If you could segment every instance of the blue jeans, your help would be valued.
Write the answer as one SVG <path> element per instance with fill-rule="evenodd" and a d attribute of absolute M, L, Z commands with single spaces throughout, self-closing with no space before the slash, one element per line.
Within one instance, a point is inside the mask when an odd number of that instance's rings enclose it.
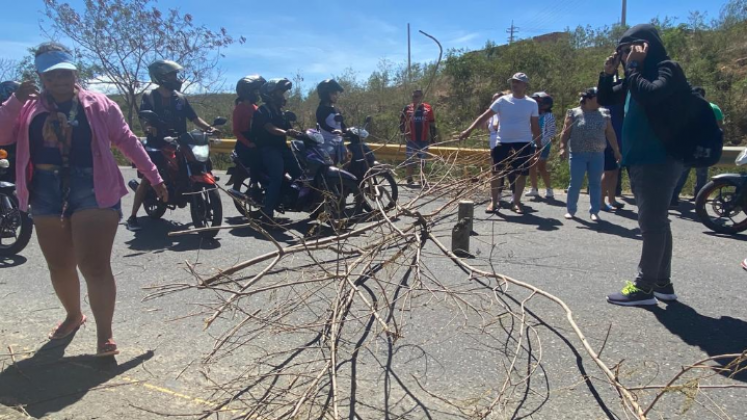
<path fill-rule="evenodd" d="M 699 192 L 708 181 L 708 168 L 707 167 L 703 168 L 695 168 L 696 174 L 696 182 L 694 187 L 693 196 L 696 197 Z M 692 168 L 685 168 L 682 173 L 678 181 L 674 192 L 672 197 L 672 201 L 677 201 L 689 177 L 690 172 Z"/>
<path fill-rule="evenodd" d="M 576 214 L 578 201 L 585 174 L 588 174 L 588 181 L 590 198 L 591 202 L 590 209 L 590 214 L 599 214 L 602 197 L 601 184 L 601 180 L 604 170 L 604 152 L 571 152 L 569 157 L 570 171 L 570 183 L 567 195 L 567 211 L 572 214 Z"/>
<path fill-rule="evenodd" d="M 263 211 L 268 216 L 273 217 L 275 209 L 278 205 L 280 201 L 284 176 L 286 172 L 294 179 L 301 175 L 301 171 L 291 150 L 286 147 L 261 147 L 262 164 L 269 178 L 269 184 L 267 187 Z"/>

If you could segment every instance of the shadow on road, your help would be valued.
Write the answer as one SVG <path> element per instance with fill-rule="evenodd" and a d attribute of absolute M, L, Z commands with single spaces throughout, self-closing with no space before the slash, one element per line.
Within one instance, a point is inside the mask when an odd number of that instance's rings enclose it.
<path fill-rule="evenodd" d="M 153 357 L 154 353 L 150 351 L 122 364 L 118 364 L 115 358 L 97 358 L 93 356 L 82 356 L 64 357 L 64 353 L 72 338 L 62 341 L 49 341 L 30 358 L 6 367 L 0 374 L 0 403 L 11 406 L 23 405 L 27 413 L 34 418 L 40 418 L 52 413 L 56 413 L 79 401 L 89 392 L 107 388 L 107 382 L 140 365 L 145 361 Z"/>
<path fill-rule="evenodd" d="M 582 225 L 577 228 L 582 229 L 597 231 L 595 232 L 636 240 L 641 240 L 639 229 L 635 228 L 631 229 L 611 223 L 603 219 L 598 222 L 593 222 L 589 220 L 585 220 L 577 217 L 574 221 L 575 221 Z"/>
<path fill-rule="evenodd" d="M 14 267 L 19 266 L 26 263 L 28 259 L 22 256 L 18 255 L 14 255 L 12 256 L 0 256 L 0 269 L 5 268 L 10 268 Z"/>
<path fill-rule="evenodd" d="M 501 210 L 501 212 L 496 215 L 509 223 L 536 226 L 538 231 L 552 231 L 559 230 L 562 224 L 558 219 L 538 217 L 533 214 L 538 212 L 525 204 L 523 207 L 524 214 L 518 214 L 514 213 L 509 210 Z"/>
<path fill-rule="evenodd" d="M 674 301 L 670 303 L 664 308 L 656 306 L 649 309 L 656 316 L 657 320 L 671 332 L 679 337 L 687 344 L 699 347 L 711 357 L 727 354 L 735 354 L 747 351 L 747 322 L 727 316 L 722 316 L 717 319 L 699 314 L 695 309 L 683 303 Z M 743 362 L 739 368 L 743 370 L 731 378 L 747 383 L 747 362 Z M 723 359 L 710 363 L 723 368 L 733 360 Z M 728 377 L 732 371 L 724 370 L 719 373 Z"/>
<path fill-rule="evenodd" d="M 185 225 L 161 219 L 157 220 L 147 219 L 141 223 L 142 230 L 135 232 L 130 232 L 125 230 L 125 235 L 133 235 L 133 238 L 125 242 L 129 249 L 136 251 L 150 251 L 167 250 L 177 252 L 193 251 L 199 249 L 216 249 L 220 247 L 220 242 L 216 239 L 210 239 L 204 238 L 197 234 L 191 234 L 176 236 L 169 236 L 169 232 L 175 232 L 189 229 L 189 225 Z"/>
<path fill-rule="evenodd" d="M 722 234 L 710 231 L 704 231 L 705 234 L 713 237 L 729 239 L 741 241 L 747 241 L 747 235 L 743 234 L 731 234 L 733 235 L 726 234 Z"/>

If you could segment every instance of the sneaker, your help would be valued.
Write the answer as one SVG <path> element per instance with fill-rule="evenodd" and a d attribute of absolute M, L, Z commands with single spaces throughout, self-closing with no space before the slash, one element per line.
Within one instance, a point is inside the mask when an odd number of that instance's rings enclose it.
<path fill-rule="evenodd" d="M 570 220 L 574 219 L 575 215 L 569 212 L 564 215 L 564 217 L 565 219 Z"/>
<path fill-rule="evenodd" d="M 546 189 L 546 198 L 550 199 L 554 198 L 554 193 L 552 189 L 548 189 L 547 191 Z"/>
<path fill-rule="evenodd" d="M 538 190 L 534 189 L 531 189 L 531 190 L 525 193 L 525 197 L 539 197 L 539 195 Z"/>
<path fill-rule="evenodd" d="M 742 261 L 741 265 L 743 269 L 747 270 L 747 259 L 746 259 Z"/>
<path fill-rule="evenodd" d="M 626 285 L 621 292 L 613 294 L 607 296 L 607 301 L 612 304 L 624 306 L 649 306 L 657 304 L 657 300 L 653 293 L 653 289 L 646 291 L 637 287 L 633 282 L 627 282 Z"/>
<path fill-rule="evenodd" d="M 597 214 L 593 214 L 593 212 L 590 216 L 591 221 L 595 222 L 599 222 L 600 220 L 599 216 Z"/>
<path fill-rule="evenodd" d="M 604 203 L 601 207 L 601 210 L 607 212 L 614 212 L 615 210 L 615 209 L 612 205 Z"/>
<path fill-rule="evenodd" d="M 665 285 L 654 285 L 654 296 L 658 299 L 662 301 L 668 301 L 666 302 L 676 301 L 678 298 L 674 291 L 672 283 L 671 282 Z"/>
<path fill-rule="evenodd" d="M 132 216 L 126 220 L 126 227 L 129 231 L 136 232 L 142 230 L 142 227 L 140 226 L 136 216 Z"/>

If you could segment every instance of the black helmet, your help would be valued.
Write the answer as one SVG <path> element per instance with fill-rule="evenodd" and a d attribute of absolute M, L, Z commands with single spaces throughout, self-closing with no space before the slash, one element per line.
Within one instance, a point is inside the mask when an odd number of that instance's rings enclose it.
<path fill-rule="evenodd" d="M 20 86 L 20 83 L 16 81 L 5 81 L 0 84 L 0 104 L 8 100 L 13 94 Z"/>
<path fill-rule="evenodd" d="M 544 91 L 539 91 L 541 92 L 535 92 L 531 97 L 540 104 L 545 105 L 549 108 L 552 108 L 554 101 L 552 97 Z"/>
<path fill-rule="evenodd" d="M 152 82 L 158 85 L 171 90 L 180 91 L 183 83 L 183 80 L 178 73 L 184 70 L 182 66 L 175 62 L 170 60 L 158 60 L 148 66 L 149 74 Z M 166 76 L 171 73 L 176 73 L 176 80 L 167 80 Z"/>
<path fill-rule="evenodd" d="M 285 92 L 293 88 L 292 82 L 286 78 L 274 78 L 276 79 L 271 79 L 261 86 L 260 91 L 260 96 L 264 102 L 271 102 L 271 96 L 274 92 L 279 91 Z"/>
<path fill-rule="evenodd" d="M 326 79 L 319 83 L 317 87 L 317 91 L 318 95 L 321 100 L 328 100 L 330 94 L 337 92 L 344 92 L 343 88 L 336 80 L 332 79 Z"/>
<path fill-rule="evenodd" d="M 237 96 L 241 99 L 247 99 L 256 102 L 258 98 L 253 92 L 261 88 L 265 83 L 266 85 L 266 80 L 262 76 L 258 75 L 250 75 L 242 78 L 237 82 L 236 89 Z"/>

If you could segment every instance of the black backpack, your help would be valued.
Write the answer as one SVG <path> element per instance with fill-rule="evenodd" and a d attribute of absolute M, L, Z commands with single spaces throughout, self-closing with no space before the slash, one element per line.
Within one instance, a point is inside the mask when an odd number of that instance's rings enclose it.
<path fill-rule="evenodd" d="M 686 167 L 700 168 L 713 166 L 720 161 L 723 149 L 723 132 L 719 126 L 713 109 L 710 103 L 698 94 L 691 91 L 689 96 L 683 97 L 685 101 L 683 120 L 685 127 L 681 130 L 679 141 L 673 142 L 672 146 L 676 147 Z"/>

